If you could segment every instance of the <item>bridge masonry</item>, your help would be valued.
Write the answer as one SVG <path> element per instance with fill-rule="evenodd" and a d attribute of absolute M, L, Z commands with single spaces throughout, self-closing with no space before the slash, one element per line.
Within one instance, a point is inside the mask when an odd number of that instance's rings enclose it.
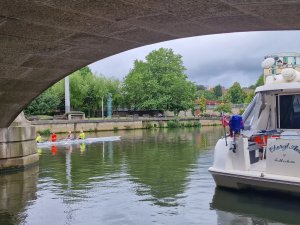
<path fill-rule="evenodd" d="M 37 163 L 39 159 L 37 152 L 37 148 L 35 140 L 35 127 L 31 125 L 26 119 L 22 112 L 8 128 L 0 128 L 0 173 L 13 171 L 22 170 L 33 165 Z"/>

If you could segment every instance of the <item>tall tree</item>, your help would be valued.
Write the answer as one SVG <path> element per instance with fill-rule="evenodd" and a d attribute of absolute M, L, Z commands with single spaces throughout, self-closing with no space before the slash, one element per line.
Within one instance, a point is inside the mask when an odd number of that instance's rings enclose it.
<path fill-rule="evenodd" d="M 176 114 L 181 110 L 186 110 L 192 107 L 195 96 L 196 89 L 195 84 L 187 80 L 187 76 L 184 72 L 185 68 L 182 61 L 182 56 L 174 53 L 171 49 L 160 48 L 160 49 L 150 52 L 146 57 L 146 62 L 135 60 L 133 68 L 125 78 L 124 81 L 124 92 L 129 104 L 134 108 L 146 109 L 147 110 L 155 109 L 172 111 Z"/>
<path fill-rule="evenodd" d="M 222 103 L 218 105 L 214 110 L 214 111 L 218 112 L 222 113 L 220 112 L 228 113 L 232 113 L 232 107 L 230 103 Z"/>
<path fill-rule="evenodd" d="M 226 94 L 225 99 L 230 102 L 236 104 L 244 103 L 244 101 L 247 95 L 246 94 L 244 90 L 243 90 L 238 82 L 235 82 L 228 90 Z"/>
<path fill-rule="evenodd" d="M 206 99 L 204 95 L 201 95 L 200 99 L 199 100 L 199 107 L 201 114 L 204 114 L 206 111 Z"/>
<path fill-rule="evenodd" d="M 256 82 L 255 85 L 255 87 L 258 87 L 264 85 L 264 75 L 263 74 L 261 75 L 260 76 Z"/>
<path fill-rule="evenodd" d="M 198 84 L 200 85 L 196 85 L 196 87 L 197 91 L 202 90 L 206 90 L 206 87 L 204 85 Z"/>
<path fill-rule="evenodd" d="M 196 95 L 199 99 L 202 95 L 208 100 L 217 100 L 217 98 L 214 93 L 213 91 L 209 90 L 198 90 L 196 93 Z"/>
<path fill-rule="evenodd" d="M 213 89 L 213 92 L 217 99 L 218 98 L 219 98 L 223 95 L 222 86 L 220 84 L 216 85 Z"/>
<path fill-rule="evenodd" d="M 64 85 L 63 81 L 60 81 L 48 89 L 31 102 L 31 104 L 27 106 L 24 110 L 26 115 L 53 115 L 58 107 L 61 105 L 64 105 Z"/>
<path fill-rule="evenodd" d="M 113 98 L 113 105 L 117 106 L 123 104 L 123 96 L 121 90 L 121 84 L 119 80 L 111 78 L 107 78 L 102 75 L 97 75 L 92 73 L 88 67 L 84 67 L 70 75 L 70 87 L 71 105 L 74 110 L 78 110 L 86 112 L 88 116 L 94 116 L 97 109 L 101 109 L 101 103 L 102 97 L 106 100 L 108 93 L 111 93 Z M 33 115 L 42 114 L 46 114 L 51 115 L 58 111 L 64 111 L 64 80 L 61 80 L 43 93 L 36 99 L 25 109 L 25 113 Z"/>
<path fill-rule="evenodd" d="M 254 91 L 250 91 L 245 99 L 245 103 L 247 103 L 247 104 L 251 102 L 254 96 Z"/>

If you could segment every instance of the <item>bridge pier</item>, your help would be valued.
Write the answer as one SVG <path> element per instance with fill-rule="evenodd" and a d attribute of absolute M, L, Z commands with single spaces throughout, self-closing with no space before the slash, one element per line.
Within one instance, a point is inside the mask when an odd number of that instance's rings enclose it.
<path fill-rule="evenodd" d="M 22 170 L 38 162 L 39 158 L 37 152 L 37 146 L 35 140 L 35 127 L 30 125 L 30 124 L 26 119 L 22 112 L 8 128 L 0 128 L 0 173 L 14 171 L 18 170 Z"/>

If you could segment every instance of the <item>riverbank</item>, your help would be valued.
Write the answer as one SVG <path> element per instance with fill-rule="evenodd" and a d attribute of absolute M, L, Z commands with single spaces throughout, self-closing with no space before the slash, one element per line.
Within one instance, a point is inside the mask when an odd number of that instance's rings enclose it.
<path fill-rule="evenodd" d="M 142 129 L 175 127 L 179 127 L 210 126 L 214 126 L 221 125 L 220 119 L 210 119 L 188 118 L 177 118 L 176 120 L 173 118 L 146 118 L 140 119 L 130 118 L 128 119 L 107 119 L 103 120 L 99 119 L 73 120 L 44 120 L 34 121 L 30 122 L 36 127 L 36 132 L 49 132 L 64 133 L 69 131 L 78 132 L 82 129 L 83 131 L 87 132 L 110 131 L 125 130 Z"/>

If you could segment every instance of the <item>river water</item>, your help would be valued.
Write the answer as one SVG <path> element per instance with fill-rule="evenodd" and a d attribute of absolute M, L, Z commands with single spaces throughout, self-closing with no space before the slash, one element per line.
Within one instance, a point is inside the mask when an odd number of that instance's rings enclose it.
<path fill-rule="evenodd" d="M 291 197 L 265 194 L 253 192 L 242 193 L 221 189 L 215 189 L 215 185 L 211 176 L 207 170 L 213 160 L 213 146 L 222 133 L 221 127 L 208 127 L 199 129 L 166 129 L 107 132 L 88 134 L 88 136 L 107 136 L 118 135 L 122 136 L 122 141 L 101 143 L 88 145 L 78 145 L 47 149 L 39 149 L 40 158 L 39 165 L 20 173 L 7 175 L 0 175 L 0 225 L 18 224 L 39 225 L 71 225 L 86 224 L 125 225 L 170 224 L 174 225 L 197 224 L 217 224 L 221 225 L 240 224 L 250 225 L 283 224 L 300 224 L 300 200 Z"/>

